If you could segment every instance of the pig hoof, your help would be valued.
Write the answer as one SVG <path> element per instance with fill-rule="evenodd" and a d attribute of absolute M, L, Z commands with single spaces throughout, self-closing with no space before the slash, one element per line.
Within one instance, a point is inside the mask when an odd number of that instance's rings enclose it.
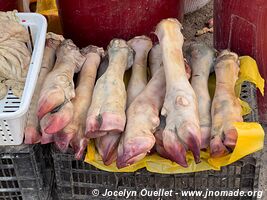
<path fill-rule="evenodd" d="M 230 153 L 229 152 L 228 150 L 223 143 L 220 137 L 219 136 L 215 136 L 215 137 L 211 139 L 210 145 L 211 157 L 215 158 L 224 156 Z"/>
<path fill-rule="evenodd" d="M 184 167 L 187 168 L 188 166 L 186 159 L 186 149 L 182 143 L 179 140 L 175 132 L 167 130 L 164 130 L 163 133 L 163 144 L 164 148 L 169 156 L 171 160 Z"/>
<path fill-rule="evenodd" d="M 59 87 L 55 87 L 47 92 L 42 92 L 44 93 L 40 95 L 40 98 L 38 102 L 38 108 L 37 115 L 39 119 L 42 119 L 46 114 L 50 112 L 55 108 L 63 104 L 65 100 L 65 95 L 63 90 Z"/>
<path fill-rule="evenodd" d="M 56 133 L 58 134 L 55 134 L 54 139 L 55 146 L 62 152 L 65 153 L 68 149 L 70 142 L 72 139 L 74 135 L 75 134 Z"/>
<path fill-rule="evenodd" d="M 122 168 L 130 165 L 137 162 L 144 158 L 147 154 L 153 147 L 155 143 L 155 138 L 153 137 L 146 137 L 148 138 L 140 137 L 136 137 L 132 140 L 125 142 L 124 142 L 123 146 L 119 147 L 118 151 L 117 166 L 118 168 Z"/>
<path fill-rule="evenodd" d="M 71 102 L 69 102 L 63 106 L 58 112 L 54 113 L 49 113 L 47 114 L 41 119 L 40 124 L 42 132 L 44 132 L 48 134 L 54 134 L 60 131 L 70 123 L 72 119 L 73 115 L 73 106 Z"/>
<path fill-rule="evenodd" d="M 26 127 L 25 132 L 25 136 L 24 143 L 27 144 L 35 144 L 39 143 L 41 139 L 41 135 L 40 135 L 39 131 L 35 130 L 37 129 L 33 127 Z"/>
<path fill-rule="evenodd" d="M 225 134 L 224 145 L 228 147 L 233 150 L 235 148 L 238 136 L 238 134 L 236 130 L 237 129 L 232 129 L 225 132 Z"/>
<path fill-rule="evenodd" d="M 209 147 L 210 141 L 211 128 L 210 127 L 206 127 L 202 126 L 201 128 L 200 126 L 201 136 L 201 149 L 207 149 Z"/>
<path fill-rule="evenodd" d="M 75 159 L 77 160 L 81 160 L 83 158 L 85 149 L 87 148 L 88 143 L 88 139 L 86 138 L 79 139 L 77 138 L 73 140 L 72 140 L 70 144 L 72 147 L 75 153 Z"/>

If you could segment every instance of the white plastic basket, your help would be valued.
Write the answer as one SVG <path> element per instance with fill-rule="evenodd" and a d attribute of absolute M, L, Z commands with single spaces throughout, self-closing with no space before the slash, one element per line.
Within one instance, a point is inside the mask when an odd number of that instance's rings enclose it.
<path fill-rule="evenodd" d="M 9 91 L 7 96 L 4 99 L 0 100 L 0 145 L 18 145 L 22 144 L 24 136 L 24 131 L 27 114 L 29 107 L 33 94 L 38 77 L 41 65 L 46 37 L 47 25 L 46 19 L 42 15 L 34 13 L 17 13 L 21 24 L 26 27 L 29 31 L 31 36 L 32 45 L 30 41 L 27 45 L 32 52 L 32 55 L 28 73 L 27 76 L 23 93 L 21 99 L 13 95 L 12 91 Z"/>

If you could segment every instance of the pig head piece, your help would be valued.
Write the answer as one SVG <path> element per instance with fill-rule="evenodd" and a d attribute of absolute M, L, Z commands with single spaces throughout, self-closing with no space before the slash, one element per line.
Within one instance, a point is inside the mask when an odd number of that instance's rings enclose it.
<path fill-rule="evenodd" d="M 112 51 L 116 51 L 122 48 L 125 48 L 128 53 L 127 67 L 126 70 L 128 70 L 133 65 L 135 53 L 133 49 L 129 46 L 125 40 L 119 39 L 114 39 L 109 43 L 108 48 L 108 52 Z"/>

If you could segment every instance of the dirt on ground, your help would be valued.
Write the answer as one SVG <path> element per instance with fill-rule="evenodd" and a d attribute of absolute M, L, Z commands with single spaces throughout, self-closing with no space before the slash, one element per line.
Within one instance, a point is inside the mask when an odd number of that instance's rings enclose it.
<path fill-rule="evenodd" d="M 208 20 L 212 18 L 213 16 L 213 1 L 212 1 L 204 7 L 197 11 L 196 12 L 185 15 L 183 23 L 183 33 L 185 38 L 185 42 L 188 42 L 192 40 L 205 42 L 208 46 L 212 47 L 213 45 L 213 34 L 211 33 L 207 33 L 201 36 L 195 37 L 195 35 L 196 31 L 201 29 L 205 27 Z"/>
<path fill-rule="evenodd" d="M 208 46 L 212 47 L 213 45 L 213 34 L 211 33 L 207 33 L 201 36 L 197 37 L 195 37 L 195 35 L 196 31 L 202 29 L 208 21 L 210 19 L 213 17 L 213 0 L 211 2 L 204 7 L 197 11 L 196 12 L 185 15 L 183 23 L 183 31 L 185 38 L 185 43 L 187 43 L 193 40 L 205 42 Z M 259 190 L 263 191 L 263 195 L 262 199 L 267 199 L 267 140 L 265 140 L 265 143 L 262 156 L 261 167 L 259 179 Z M 267 125 L 263 125 L 263 126 L 265 130 L 265 134 L 267 131 Z"/>

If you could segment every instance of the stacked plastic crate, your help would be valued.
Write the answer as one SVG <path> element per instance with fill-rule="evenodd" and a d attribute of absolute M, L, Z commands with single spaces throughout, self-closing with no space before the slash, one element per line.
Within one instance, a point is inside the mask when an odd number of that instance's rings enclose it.
<path fill-rule="evenodd" d="M 13 95 L 12 91 L 9 91 L 6 97 L 0 101 L 0 200 L 39 200 L 50 199 L 53 182 L 53 174 L 52 160 L 50 154 L 50 147 L 38 145 L 23 145 L 24 131 L 25 124 L 29 107 L 41 65 L 46 35 L 47 24 L 45 18 L 39 14 L 31 13 L 18 13 L 17 15 L 19 18 L 22 25 L 26 27 L 29 32 L 31 40 L 26 44 L 32 53 L 32 56 L 22 97 L 20 98 Z"/>
<path fill-rule="evenodd" d="M 222 168 L 221 171 L 208 171 L 193 173 L 183 174 L 167 175 L 151 173 L 145 170 L 141 170 L 134 173 L 114 173 L 102 171 L 82 161 L 76 161 L 71 151 L 65 154 L 53 149 L 52 153 L 56 178 L 56 191 L 58 198 L 63 200 L 72 199 L 78 200 L 85 199 L 97 199 L 95 200 L 107 199 L 111 200 L 116 199 L 124 199 L 126 198 L 114 197 L 93 196 L 93 189 L 98 189 L 100 194 L 104 193 L 106 189 L 112 191 L 128 189 L 126 191 L 140 191 L 145 188 L 154 191 L 160 189 L 173 190 L 178 194 L 165 199 L 181 199 L 183 200 L 190 199 L 202 200 L 204 196 L 198 197 L 181 197 L 181 191 L 192 190 L 206 191 L 207 189 L 211 191 L 233 191 L 237 190 L 244 191 L 254 191 L 258 189 L 259 172 L 261 161 L 261 151 L 248 156 L 231 165 Z M 242 90 L 240 98 L 248 102 L 253 111 L 250 114 L 244 117 L 244 121 L 248 121 L 258 122 L 258 115 L 256 95 L 256 90 L 254 85 L 249 83 L 244 83 L 242 86 Z M 155 197 L 149 197 L 135 196 L 128 199 L 136 199 L 140 200 L 147 199 L 155 200 Z M 256 197 L 235 197 L 231 199 L 245 199 L 247 200 L 256 199 Z M 229 197 L 210 197 L 210 199 L 226 199 Z"/>

